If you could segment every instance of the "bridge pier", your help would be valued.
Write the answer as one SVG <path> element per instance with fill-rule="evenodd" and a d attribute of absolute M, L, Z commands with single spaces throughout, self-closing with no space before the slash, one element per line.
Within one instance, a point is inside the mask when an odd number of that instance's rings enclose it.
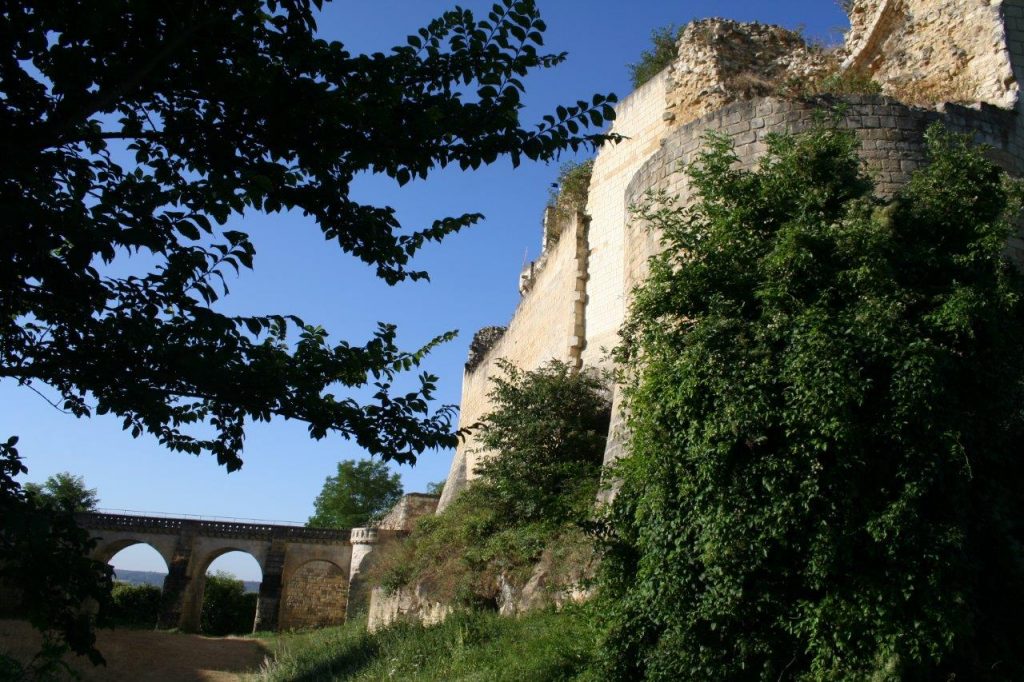
<path fill-rule="evenodd" d="M 276 631 L 279 625 L 280 605 L 283 588 L 283 572 L 286 555 L 286 545 L 279 541 L 273 541 L 269 549 L 263 570 L 263 576 L 258 595 L 256 615 L 254 626 L 254 631 Z"/>
<path fill-rule="evenodd" d="M 192 560 L 192 534 L 187 533 L 183 527 L 176 542 L 173 554 L 168 564 L 168 573 L 164 581 L 160 612 L 157 624 L 157 629 L 170 629 L 179 628 L 183 629 L 183 615 L 186 610 L 186 602 L 192 580 L 188 570 Z M 198 630 L 198 618 L 195 625 Z"/>

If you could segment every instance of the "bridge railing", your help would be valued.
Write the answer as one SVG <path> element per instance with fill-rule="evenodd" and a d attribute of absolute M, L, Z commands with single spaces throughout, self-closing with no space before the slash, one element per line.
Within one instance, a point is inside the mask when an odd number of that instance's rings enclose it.
<path fill-rule="evenodd" d="M 180 532 L 188 528 L 202 535 L 225 537 L 287 538 L 299 540 L 348 541 L 350 533 L 348 529 L 309 528 L 297 525 L 284 525 L 272 522 L 259 522 L 251 523 L 197 517 L 163 515 L 159 516 L 139 513 L 112 513 L 108 511 L 78 512 L 76 517 L 80 525 L 93 529 L 174 533 Z"/>
<path fill-rule="evenodd" d="M 110 515 L 177 519 L 232 523 L 239 523 L 259 525 L 305 527 L 304 522 L 238 517 L 212 516 L 137 510 L 105 508 L 98 508 L 93 512 Z"/>

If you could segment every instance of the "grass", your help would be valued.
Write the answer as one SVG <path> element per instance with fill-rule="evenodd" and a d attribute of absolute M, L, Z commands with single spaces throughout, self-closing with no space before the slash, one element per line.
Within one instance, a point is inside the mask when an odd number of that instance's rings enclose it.
<path fill-rule="evenodd" d="M 355 623 L 335 628 L 271 637 L 268 642 L 274 651 L 274 661 L 255 679 L 264 682 L 309 682 L 335 680 L 367 681 L 386 680 L 430 681 L 438 680 L 489 681 L 523 681 L 591 680 L 589 672 L 597 649 L 597 634 L 584 607 L 572 607 L 559 612 L 550 611 L 536 612 L 517 618 L 501 617 L 494 613 L 478 612 L 455 614 L 441 624 L 429 627 L 406 623 L 396 624 L 375 633 L 368 633 L 364 625 Z"/>

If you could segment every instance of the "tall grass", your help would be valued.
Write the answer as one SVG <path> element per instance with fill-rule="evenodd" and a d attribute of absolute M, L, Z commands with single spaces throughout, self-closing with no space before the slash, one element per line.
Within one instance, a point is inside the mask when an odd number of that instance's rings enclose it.
<path fill-rule="evenodd" d="M 362 623 L 304 633 L 273 638 L 274 660 L 256 679 L 262 682 L 308 682 L 334 680 L 370 681 L 383 680 L 431 681 L 438 680 L 508 681 L 589 680 L 588 672 L 597 648 L 597 635 L 584 608 L 572 607 L 560 612 L 536 612 L 517 618 L 501 617 L 494 613 L 466 613 L 453 615 L 440 625 L 397 624 L 375 633 L 368 633 Z"/>

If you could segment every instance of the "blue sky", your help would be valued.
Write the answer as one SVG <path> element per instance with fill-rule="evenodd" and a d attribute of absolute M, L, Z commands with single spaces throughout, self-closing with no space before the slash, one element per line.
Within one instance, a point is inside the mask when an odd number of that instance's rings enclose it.
<path fill-rule="evenodd" d="M 558 164 L 529 164 L 514 170 L 506 160 L 469 174 L 450 169 L 401 188 L 385 177 L 361 177 L 352 195 L 361 202 L 394 206 L 404 226 L 423 226 L 440 217 L 474 211 L 485 213 L 486 220 L 471 230 L 423 250 L 416 264 L 432 273 L 432 281 L 388 287 L 375 279 L 371 271 L 324 240 L 315 225 L 299 216 L 252 217 L 240 225 L 252 235 L 257 251 L 254 269 L 231 282 L 225 310 L 242 313 L 293 313 L 332 332 L 332 338 L 359 341 L 368 337 L 379 320 L 398 324 L 400 344 L 410 349 L 447 330 L 459 329 L 459 338 L 432 353 L 424 368 L 440 377 L 438 403 L 458 403 L 464 359 L 474 331 L 483 326 L 508 322 L 518 299 L 517 276 L 525 260 L 537 257 L 541 214 Z M 80 475 L 99 492 L 101 507 L 211 516 L 303 521 L 310 515 L 314 498 L 338 460 L 365 456 L 356 445 L 338 437 L 311 441 L 301 423 L 280 421 L 250 426 L 241 471 L 228 475 L 213 459 L 164 451 L 151 437 L 131 438 L 114 418 L 77 419 L 54 410 L 37 395 L 8 381 L 0 383 L 0 436 L 16 435 L 29 473 L 24 480 L 40 481 L 61 470 Z M 713 16 L 802 28 L 810 38 L 837 43 L 847 18 L 832 0 L 780 0 L 772 3 L 747 0 L 690 1 L 538 0 L 548 28 L 544 41 L 551 52 L 568 51 L 567 63 L 528 78 L 524 122 L 537 121 L 557 105 L 611 91 L 623 98 L 630 90 L 627 66 L 647 47 L 652 28 Z M 350 51 L 385 51 L 453 4 L 440 1 L 378 0 L 327 4 L 319 19 L 321 37 L 342 41 Z M 452 452 L 427 452 L 415 467 L 396 466 L 409 493 L 446 477 Z M 165 571 L 164 563 L 153 550 L 128 548 L 114 560 L 122 568 Z M 252 558 L 225 555 L 215 565 L 249 579 L 260 579 Z M 491 3 L 470 1 L 460 4 L 484 16 Z"/>

